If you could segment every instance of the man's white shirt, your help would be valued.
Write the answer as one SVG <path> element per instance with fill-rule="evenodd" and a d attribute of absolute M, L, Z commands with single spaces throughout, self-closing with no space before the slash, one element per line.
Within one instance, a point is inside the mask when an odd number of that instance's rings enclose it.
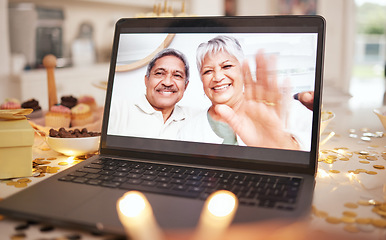
<path fill-rule="evenodd" d="M 171 115 L 164 124 L 162 112 L 154 109 L 147 100 L 145 95 L 141 95 L 141 97 L 135 100 L 119 99 L 114 99 L 111 105 L 108 127 L 108 134 L 115 135 L 139 137 L 166 139 L 170 139 L 174 140 L 177 139 L 178 132 L 183 125 L 188 116 L 188 113 L 186 109 L 180 106 L 176 105 Z"/>

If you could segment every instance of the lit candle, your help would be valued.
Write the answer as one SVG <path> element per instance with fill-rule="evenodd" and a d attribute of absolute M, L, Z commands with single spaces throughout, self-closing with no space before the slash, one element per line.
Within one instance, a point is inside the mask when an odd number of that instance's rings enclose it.
<path fill-rule="evenodd" d="M 66 162 L 69 164 L 73 164 L 74 162 L 74 157 L 68 157 Z"/>
<path fill-rule="evenodd" d="M 211 194 L 205 203 L 201 214 L 197 229 L 194 235 L 193 240 L 214 240 L 221 239 L 226 230 L 229 226 L 233 219 L 238 206 L 238 201 L 235 195 L 228 191 L 224 190 L 220 190 Z"/>
<path fill-rule="evenodd" d="M 158 225 L 153 214 L 152 208 L 145 196 L 141 193 L 137 191 L 129 191 L 122 196 L 117 202 L 117 210 L 119 218 L 124 227 L 127 234 L 133 240 L 159 240 L 163 239 L 161 230 Z"/>

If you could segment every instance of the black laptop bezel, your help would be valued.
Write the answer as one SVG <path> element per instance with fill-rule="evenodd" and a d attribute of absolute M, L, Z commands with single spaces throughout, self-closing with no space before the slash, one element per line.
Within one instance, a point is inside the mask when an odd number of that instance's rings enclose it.
<path fill-rule="evenodd" d="M 156 18 L 136 19 L 128 18 L 120 19 L 116 24 L 114 40 L 110 64 L 109 81 L 108 81 L 100 148 L 101 155 L 121 156 L 120 157 L 173 163 L 196 164 L 209 166 L 253 170 L 260 170 L 286 173 L 291 172 L 310 174 L 315 174 L 318 155 L 319 135 L 319 128 L 321 116 L 321 98 L 324 54 L 325 20 L 320 16 L 255 16 L 251 17 L 216 17 Z M 313 113 L 312 139 L 311 152 L 306 152 L 309 160 L 308 164 L 278 163 L 260 159 L 268 159 L 276 157 L 278 154 L 289 159 L 301 156 L 306 157 L 303 152 L 289 150 L 267 149 L 260 149 L 259 156 L 260 160 L 252 161 L 248 158 L 237 158 L 204 154 L 200 154 L 200 146 L 208 147 L 208 144 L 163 140 L 136 138 L 117 136 L 107 136 L 107 130 L 115 69 L 120 30 L 126 27 L 134 32 L 155 32 L 172 33 L 178 33 L 182 31 L 186 33 L 208 32 L 213 33 L 217 28 L 219 32 L 232 32 L 232 29 L 238 29 L 238 34 L 242 26 L 247 31 L 256 27 L 265 28 L 265 32 L 277 31 L 278 26 L 291 32 L 295 31 L 297 27 L 302 29 L 309 28 L 318 33 L 318 41 L 315 78 L 316 78 L 314 90 L 315 94 L 314 100 Z M 114 141 L 120 142 L 129 139 L 133 140 L 141 145 L 162 146 L 158 148 L 150 148 L 145 150 L 141 150 L 135 147 L 115 148 L 108 145 L 107 142 L 108 138 L 114 138 Z M 174 149 L 189 148 L 195 150 L 185 154 L 180 151 L 167 150 L 161 149 L 164 144 L 169 145 L 173 144 Z M 220 151 L 225 146 L 213 144 L 210 147 L 216 151 Z M 234 146 L 227 146 L 228 151 L 232 151 Z"/>

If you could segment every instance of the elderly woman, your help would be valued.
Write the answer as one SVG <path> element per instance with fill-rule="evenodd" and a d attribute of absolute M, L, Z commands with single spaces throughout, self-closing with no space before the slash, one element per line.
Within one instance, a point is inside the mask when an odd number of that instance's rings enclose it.
<path fill-rule="evenodd" d="M 281 117 L 282 95 L 277 85 L 275 76 L 268 75 L 267 62 L 261 51 L 256 56 L 256 81 L 253 80 L 248 64 L 244 60 L 243 52 L 239 43 L 236 39 L 228 36 L 219 36 L 204 43 L 200 44 L 197 50 L 197 64 L 204 91 L 212 104 L 209 108 L 192 119 L 180 132 L 181 139 L 189 141 L 225 144 L 243 145 L 259 147 L 290 149 L 300 149 L 299 139 L 285 129 L 284 121 Z"/>

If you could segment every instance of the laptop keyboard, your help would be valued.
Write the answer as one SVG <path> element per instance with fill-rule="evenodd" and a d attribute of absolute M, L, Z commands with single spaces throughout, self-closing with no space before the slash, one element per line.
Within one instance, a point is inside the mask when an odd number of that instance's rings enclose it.
<path fill-rule="evenodd" d="M 213 192 L 217 190 L 228 190 L 234 193 L 238 198 L 240 204 L 246 205 L 293 210 L 296 202 L 297 196 L 302 180 L 301 178 L 294 177 L 276 176 L 260 174 L 250 174 L 217 170 L 210 170 L 198 168 L 173 166 L 169 165 L 142 163 L 109 158 L 101 158 L 95 160 L 89 164 L 62 177 L 58 180 L 84 184 L 113 188 L 119 188 L 125 190 L 132 190 L 181 196 L 181 197 L 196 198 L 204 200 Z"/>

